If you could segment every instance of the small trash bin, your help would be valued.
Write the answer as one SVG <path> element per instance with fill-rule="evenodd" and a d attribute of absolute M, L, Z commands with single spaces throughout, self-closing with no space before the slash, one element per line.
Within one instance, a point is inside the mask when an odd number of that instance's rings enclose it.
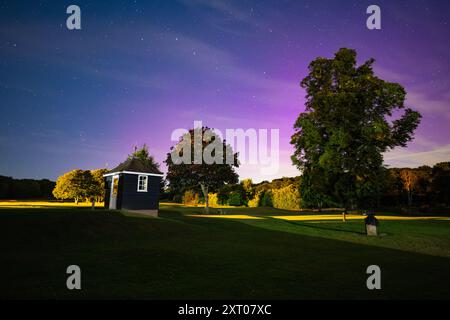
<path fill-rule="evenodd" d="M 364 221 L 365 221 L 366 232 L 367 236 L 376 236 L 378 235 L 377 228 L 379 223 L 374 214 L 373 213 L 369 213 L 367 217 L 366 217 Z"/>

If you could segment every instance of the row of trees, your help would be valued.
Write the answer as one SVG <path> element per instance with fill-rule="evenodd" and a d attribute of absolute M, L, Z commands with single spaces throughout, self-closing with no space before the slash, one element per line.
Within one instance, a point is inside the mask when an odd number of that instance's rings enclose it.
<path fill-rule="evenodd" d="M 299 177 L 295 178 L 286 178 L 276 179 L 271 182 L 265 181 L 254 185 L 251 179 L 246 179 L 236 184 L 225 184 L 215 192 L 208 195 L 209 205 L 214 206 L 222 205 L 237 206 L 245 206 L 254 207 L 267 206 L 285 209 L 300 209 L 300 196 L 298 187 L 299 181 Z M 186 189 L 183 193 L 171 193 L 171 199 L 176 202 L 187 204 L 205 204 L 205 199 L 203 193 L 194 188 Z M 170 187 L 167 192 L 171 192 Z"/>
<path fill-rule="evenodd" d="M 52 191 L 55 185 L 55 182 L 45 179 L 40 180 L 26 179 L 13 179 L 12 177 L 0 176 L 0 199 L 52 199 Z"/>
<path fill-rule="evenodd" d="M 432 167 L 424 166 L 417 168 L 395 168 L 383 169 L 381 174 L 378 178 L 380 188 L 373 201 L 372 207 L 380 208 L 393 207 L 403 208 L 420 207 L 450 207 L 450 162 L 442 162 Z M 222 205 L 257 207 L 261 206 L 292 210 L 297 210 L 303 208 L 313 208 L 338 207 L 342 205 L 330 196 L 320 204 L 314 203 L 302 202 L 300 187 L 302 176 L 287 178 L 276 179 L 271 182 L 266 181 L 256 184 L 250 179 L 246 179 L 237 184 L 225 184 L 214 193 L 209 193 L 209 202 L 211 206 Z M 181 193 L 174 193 L 169 187 L 165 192 L 165 198 L 176 202 L 188 204 L 205 204 L 204 195 L 194 188 L 188 189 Z"/>
<path fill-rule="evenodd" d="M 388 203 L 401 204 L 405 193 L 410 207 L 416 198 L 429 204 L 443 203 L 449 205 L 449 163 L 442 163 L 432 167 L 423 167 L 416 169 L 388 169 L 384 166 L 382 154 L 397 147 L 405 147 L 413 138 L 413 134 L 420 122 L 421 114 L 405 106 L 406 91 L 400 84 L 384 81 L 373 74 L 373 58 L 357 66 L 355 50 L 343 48 L 338 51 L 332 59 L 318 58 L 310 63 L 308 75 L 302 80 L 301 85 L 306 91 L 306 111 L 300 114 L 294 125 L 295 133 L 290 139 L 295 151 L 291 159 L 303 175 L 290 181 L 284 179 L 254 185 L 249 179 L 239 183 L 235 168 L 239 166 L 238 154 L 233 152 L 227 142 L 216 135 L 211 135 L 210 129 L 206 127 L 192 129 L 172 147 L 166 158 L 168 189 L 163 195 L 176 201 L 193 202 L 204 202 L 206 213 L 209 209 L 210 199 L 217 204 L 257 206 L 271 206 L 290 209 L 305 208 L 344 207 L 344 215 L 349 209 L 370 208 Z M 90 171 L 74 170 L 59 178 L 53 194 L 58 198 L 85 199 L 103 196 L 103 180 L 100 171 Z M 136 150 L 132 156 L 138 156 L 157 165 L 145 145 L 142 150 Z M 202 156 L 207 150 L 215 162 L 207 163 Z"/>
<path fill-rule="evenodd" d="M 294 210 L 298 210 L 301 208 L 300 191 L 299 187 L 300 177 L 288 178 L 276 179 L 269 183 L 266 181 L 259 184 L 255 185 L 254 189 L 255 191 L 253 199 L 248 204 L 249 207 L 254 207 L 267 206 L 281 209 Z"/>
<path fill-rule="evenodd" d="M 399 84 L 385 81 L 374 75 L 373 68 L 374 58 L 357 66 L 355 50 L 344 48 L 338 51 L 332 59 L 318 58 L 311 62 L 308 75 L 302 80 L 301 85 L 306 91 L 306 111 L 300 114 L 294 126 L 295 132 L 290 141 L 295 150 L 292 160 L 302 173 L 298 181 L 279 188 L 265 188 L 244 180 L 241 184 L 237 184 L 237 175 L 234 170 L 240 163 L 211 165 L 192 161 L 181 165 L 172 162 L 171 153 L 167 154 L 168 180 L 170 189 L 177 201 L 204 201 L 208 209 L 210 193 L 215 202 L 253 206 L 262 205 L 278 206 L 278 203 L 289 203 L 288 207 L 321 208 L 327 206 L 344 207 L 344 216 L 347 210 L 356 208 L 367 209 L 386 204 L 402 205 L 405 194 L 409 206 L 413 205 L 415 197 L 427 205 L 449 204 L 449 176 L 448 163 L 442 163 L 432 167 L 423 167 L 416 169 L 387 169 L 383 162 L 383 153 L 398 147 L 404 147 L 413 139 L 413 135 L 421 120 L 421 115 L 405 105 L 406 90 Z M 181 139 L 171 151 L 179 151 L 187 141 Z M 211 141 L 204 140 L 201 151 L 210 146 Z M 194 141 L 188 141 L 191 145 L 195 151 Z M 227 141 L 219 141 L 225 147 Z M 201 128 L 204 133 L 209 128 Z M 194 129 L 189 132 L 193 137 Z"/>
<path fill-rule="evenodd" d="M 412 169 L 410 168 L 396 168 L 388 169 L 382 194 L 381 204 L 387 206 L 391 205 L 396 206 L 401 206 L 406 204 L 408 207 L 417 206 L 427 206 L 431 207 L 446 206 L 450 206 L 450 162 L 441 162 L 432 167 L 426 166 Z"/>

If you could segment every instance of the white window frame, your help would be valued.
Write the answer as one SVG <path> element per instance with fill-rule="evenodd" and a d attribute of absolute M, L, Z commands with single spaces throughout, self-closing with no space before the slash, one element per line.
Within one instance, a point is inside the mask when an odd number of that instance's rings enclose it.
<path fill-rule="evenodd" d="M 138 175 L 137 186 L 137 192 L 147 192 L 148 190 L 148 175 Z M 141 178 L 145 178 L 145 182 L 144 187 L 143 189 L 140 189 L 140 182 Z"/>

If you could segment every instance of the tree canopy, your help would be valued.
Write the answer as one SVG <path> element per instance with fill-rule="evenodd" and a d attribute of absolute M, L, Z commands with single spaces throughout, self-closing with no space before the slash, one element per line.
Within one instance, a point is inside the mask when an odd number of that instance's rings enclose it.
<path fill-rule="evenodd" d="M 167 156 L 165 162 L 167 166 L 167 179 L 172 190 L 183 191 L 186 189 L 200 187 L 205 199 L 205 210 L 209 211 L 208 193 L 217 191 L 222 186 L 227 183 L 232 184 L 238 182 L 238 176 L 234 169 L 238 166 L 237 153 L 234 153 L 229 145 L 217 135 L 211 134 L 213 130 L 207 127 L 192 129 L 179 139 L 179 143 L 170 149 L 171 151 Z M 206 152 L 218 161 L 209 164 L 203 156 Z M 181 163 L 174 161 L 174 156 L 184 158 Z M 230 154 L 232 159 L 231 164 L 229 160 Z"/>
<path fill-rule="evenodd" d="M 134 152 L 128 156 L 128 159 L 134 157 L 138 158 L 144 162 L 147 166 L 152 167 L 159 169 L 160 167 L 159 163 L 157 163 L 153 156 L 150 154 L 148 146 L 145 143 L 141 148 L 137 149 L 139 148 L 136 146 Z"/>
<path fill-rule="evenodd" d="M 408 141 L 413 140 L 413 133 L 420 121 L 420 113 L 404 106 L 406 91 L 400 84 L 385 81 L 375 76 L 372 67 L 375 60 L 371 59 L 358 66 L 356 60 L 356 50 L 341 48 L 332 59 L 318 58 L 309 64 L 309 73 L 302 81 L 300 86 L 306 90 L 306 111 L 300 114 L 294 126 L 295 132 L 291 139 L 295 149 L 292 161 L 302 172 L 301 188 L 303 206 L 318 206 L 324 201 L 339 203 L 346 208 L 367 204 L 374 200 L 381 187 L 380 178 L 385 174 L 382 153 L 399 146 L 405 147 Z"/>
<path fill-rule="evenodd" d="M 433 168 L 433 172 L 432 189 L 435 193 L 438 201 L 448 206 L 450 202 L 450 162 L 443 162 L 436 164 Z"/>
<path fill-rule="evenodd" d="M 77 203 L 81 200 L 91 200 L 94 204 L 95 200 L 99 201 L 103 200 L 104 190 L 104 183 L 103 174 L 107 172 L 107 169 L 85 170 L 76 169 L 66 173 L 59 177 L 56 182 L 56 185 L 53 191 L 53 195 L 58 199 L 73 199 Z"/>

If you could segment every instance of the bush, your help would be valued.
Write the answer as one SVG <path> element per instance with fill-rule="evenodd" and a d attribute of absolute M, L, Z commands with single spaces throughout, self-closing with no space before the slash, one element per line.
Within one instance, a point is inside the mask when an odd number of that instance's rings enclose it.
<path fill-rule="evenodd" d="M 248 207 L 258 207 L 260 206 L 261 198 L 261 193 L 263 192 L 259 192 L 255 194 L 254 198 L 248 201 Z"/>
<path fill-rule="evenodd" d="M 298 188 L 294 185 L 289 185 L 279 189 L 271 189 L 273 207 L 281 209 L 294 210 L 300 210 L 300 193 Z"/>
<path fill-rule="evenodd" d="M 217 193 L 209 193 L 208 195 L 209 201 L 209 205 L 213 207 L 217 207 L 219 205 L 218 201 L 218 197 Z"/>
<path fill-rule="evenodd" d="M 199 194 L 192 190 L 186 190 L 183 197 L 183 204 L 192 204 L 190 205 L 198 204 L 199 202 Z"/>
<path fill-rule="evenodd" d="M 246 200 L 246 194 L 244 189 L 242 185 L 240 184 L 235 185 L 227 184 L 226 184 L 219 189 L 217 193 L 218 198 L 218 202 L 221 204 L 229 204 L 231 195 L 234 194 L 238 193 L 240 196 L 240 205 L 241 205 L 245 204 Z"/>
<path fill-rule="evenodd" d="M 236 192 L 232 192 L 234 193 L 231 193 L 228 201 L 228 205 L 233 206 L 239 206 L 243 203 L 241 194 Z"/>
<path fill-rule="evenodd" d="M 260 206 L 272 207 L 273 206 L 272 195 L 272 191 L 271 189 L 263 192 L 260 203 Z"/>

